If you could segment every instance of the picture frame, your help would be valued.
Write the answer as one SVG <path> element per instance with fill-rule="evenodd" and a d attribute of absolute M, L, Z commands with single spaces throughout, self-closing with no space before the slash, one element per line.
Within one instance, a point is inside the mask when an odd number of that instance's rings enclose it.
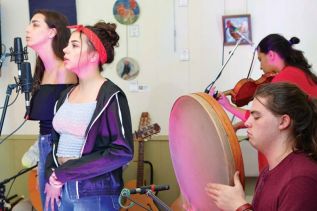
<path fill-rule="evenodd" d="M 113 7 L 113 14 L 116 20 L 120 23 L 124 25 L 131 25 L 135 23 L 138 19 L 140 15 L 140 8 L 138 2 L 135 0 L 116 0 L 116 1 Z"/>
<path fill-rule="evenodd" d="M 233 45 L 235 45 L 239 39 L 240 39 L 241 35 L 246 38 L 250 41 L 252 41 L 251 21 L 251 17 L 250 14 L 243 14 L 239 15 L 232 15 L 222 16 L 222 21 L 224 40 L 224 45 L 228 46 Z M 239 44 L 245 44 L 243 45 L 249 44 L 245 39 L 242 39 L 241 43 Z"/>
<path fill-rule="evenodd" d="M 125 57 L 121 59 L 120 59 L 118 63 L 117 64 L 117 68 L 116 66 L 118 76 L 122 79 L 125 80 L 131 80 L 135 79 L 138 75 L 140 71 L 139 65 L 138 64 L 136 60 L 130 57 Z"/>

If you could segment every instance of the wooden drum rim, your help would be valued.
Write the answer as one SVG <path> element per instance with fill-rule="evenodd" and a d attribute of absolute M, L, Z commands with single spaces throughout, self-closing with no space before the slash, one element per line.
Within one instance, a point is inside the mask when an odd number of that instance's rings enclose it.
<path fill-rule="evenodd" d="M 235 165 L 236 170 L 239 171 L 239 175 L 241 183 L 242 183 L 243 187 L 245 186 L 245 175 L 242 155 L 241 150 L 238 139 L 234 130 L 232 124 L 223 108 L 222 107 L 216 100 L 209 95 L 205 93 L 195 93 L 191 95 L 197 95 L 201 97 L 210 104 L 215 111 L 219 116 L 220 116 L 222 120 L 221 122 L 227 133 L 229 138 L 229 143 L 231 147 L 231 151 L 233 155 L 234 159 Z"/>

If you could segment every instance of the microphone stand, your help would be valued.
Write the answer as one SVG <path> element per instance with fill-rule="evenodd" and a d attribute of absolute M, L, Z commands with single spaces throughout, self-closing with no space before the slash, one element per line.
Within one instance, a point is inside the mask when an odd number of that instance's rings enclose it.
<path fill-rule="evenodd" d="M 139 203 L 131 198 L 130 195 L 130 190 L 125 188 L 121 191 L 118 201 L 121 207 L 125 209 L 128 209 L 135 205 L 135 204 L 143 208 L 143 209 L 148 211 L 152 211 L 152 208 L 150 207 L 148 208 Z M 158 207 L 160 211 L 172 211 L 169 207 L 154 194 L 151 189 L 145 189 L 145 194 L 153 200 L 154 204 Z M 132 202 L 130 204 L 126 206 L 122 204 L 122 200 L 123 198 L 128 200 Z"/>
<path fill-rule="evenodd" d="M 229 56 L 225 62 L 222 66 L 220 70 L 218 75 L 215 80 L 208 85 L 205 90 L 205 93 L 209 93 L 209 92 L 211 88 L 219 77 L 221 76 L 222 72 L 226 66 L 227 64 L 230 60 L 240 43 L 244 40 L 244 36 L 240 36 L 239 40 L 236 43 L 234 49 L 230 52 Z"/>
<path fill-rule="evenodd" d="M 21 75 L 22 63 L 23 61 L 28 59 L 27 52 L 27 47 L 25 47 L 23 48 L 21 39 L 20 37 L 16 37 L 15 39 L 14 37 L 14 48 L 11 47 L 10 49 L 10 53 L 6 54 L 4 54 L 4 57 L 10 56 L 11 57 L 10 59 L 11 63 L 13 61 L 17 64 L 18 68 L 18 82 L 16 79 L 16 84 L 9 84 L 7 88 L 6 94 L 6 98 L 4 103 L 3 110 L 0 122 L 0 137 L 2 134 L 2 130 L 6 113 L 6 112 L 8 105 L 9 99 L 13 89 L 14 89 L 21 86 Z"/>
<path fill-rule="evenodd" d="M 2 134 L 2 130 L 5 117 L 9 101 L 10 95 L 11 97 L 12 90 L 16 88 L 19 85 L 17 84 L 9 84 L 7 87 L 6 96 L 4 104 L 1 118 L 0 123 L 0 137 Z"/>
<path fill-rule="evenodd" d="M 3 211 L 4 211 L 5 199 L 5 184 L 9 182 L 13 179 L 14 179 L 23 174 L 31 170 L 36 167 L 37 167 L 37 164 L 33 166 L 32 167 L 21 170 L 20 172 L 13 176 L 4 180 L 1 182 L 0 183 L 0 210 Z"/>
<path fill-rule="evenodd" d="M 154 203 L 161 209 L 158 210 L 168 211 L 172 211 L 172 209 L 171 209 L 161 200 L 156 196 L 155 195 L 149 188 L 146 193 L 147 196 L 153 199 Z"/>
<path fill-rule="evenodd" d="M 136 204 L 137 205 L 148 211 L 151 211 L 151 209 L 146 208 L 146 207 L 134 200 L 130 197 L 130 193 L 129 189 L 124 188 L 121 192 L 118 200 L 120 206 L 125 209 L 128 209 Z M 122 198 L 132 201 L 131 202 L 128 206 L 123 205 L 122 202 Z"/>

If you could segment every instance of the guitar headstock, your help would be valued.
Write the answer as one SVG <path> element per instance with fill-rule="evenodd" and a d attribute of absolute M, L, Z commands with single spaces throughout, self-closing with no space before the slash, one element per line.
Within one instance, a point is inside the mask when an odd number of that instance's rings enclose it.
<path fill-rule="evenodd" d="M 151 136 L 160 132 L 161 129 L 160 126 L 156 123 L 151 125 L 146 126 L 135 132 L 135 137 L 137 141 L 142 141 L 146 138 Z"/>
<path fill-rule="evenodd" d="M 140 118 L 139 124 L 139 128 L 137 129 L 141 130 L 140 129 L 149 125 L 150 125 L 150 120 L 149 113 L 147 112 L 142 112 Z"/>

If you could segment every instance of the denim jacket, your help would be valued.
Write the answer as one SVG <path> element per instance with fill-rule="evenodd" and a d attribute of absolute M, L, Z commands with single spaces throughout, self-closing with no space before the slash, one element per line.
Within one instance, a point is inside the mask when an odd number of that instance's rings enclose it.
<path fill-rule="evenodd" d="M 70 181 L 76 181 L 76 185 L 78 197 L 101 195 L 118 195 L 123 187 L 122 167 L 133 159 L 133 138 L 130 112 L 126 96 L 121 89 L 108 79 L 101 87 L 97 97 L 97 103 L 95 111 L 86 131 L 86 138 L 81 153 L 81 157 L 77 159 L 67 161 L 62 165 L 58 164 L 56 155 L 59 138 L 59 134 L 54 130 L 52 131 L 53 147 L 53 153 L 49 154 L 46 163 L 46 178 L 48 179 L 54 170 L 58 180 L 64 183 Z M 65 90 L 56 104 L 56 112 L 61 107 L 67 96 L 74 86 Z"/>

